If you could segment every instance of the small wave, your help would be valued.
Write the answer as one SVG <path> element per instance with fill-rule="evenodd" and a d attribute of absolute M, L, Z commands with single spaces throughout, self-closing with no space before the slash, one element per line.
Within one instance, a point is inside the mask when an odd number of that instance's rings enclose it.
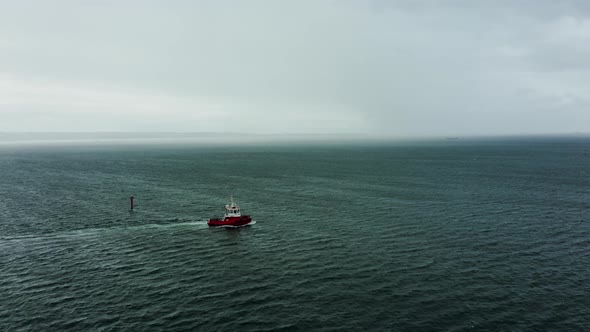
<path fill-rule="evenodd" d="M 423 261 L 418 261 L 406 266 L 402 266 L 402 267 L 396 270 L 397 271 L 408 271 L 421 269 L 428 268 L 437 262 L 432 257 L 431 259 L 427 259 Z"/>

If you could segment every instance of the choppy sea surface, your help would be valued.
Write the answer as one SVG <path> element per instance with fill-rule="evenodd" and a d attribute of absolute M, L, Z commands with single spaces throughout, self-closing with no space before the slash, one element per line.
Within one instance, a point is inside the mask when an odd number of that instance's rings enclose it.
<path fill-rule="evenodd" d="M 539 138 L 471 141 L 458 140 L 374 145 L 207 147 L 165 145 L 123 146 L 5 146 L 0 148 L 0 331 L 86 331 L 155 330 L 178 331 L 404 331 L 432 330 L 449 331 L 590 331 L 590 138 Z M 208 228 L 206 219 L 220 215 L 230 194 L 257 223 L 238 229 Z M 129 211 L 128 195 L 136 196 L 136 210 Z"/>

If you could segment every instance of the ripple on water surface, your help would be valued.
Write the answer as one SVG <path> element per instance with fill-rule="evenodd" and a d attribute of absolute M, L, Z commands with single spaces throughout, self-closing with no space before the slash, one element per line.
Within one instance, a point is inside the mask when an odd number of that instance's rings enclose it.
<path fill-rule="evenodd" d="M 225 330 L 255 331 L 308 330 L 590 330 L 588 267 L 590 263 L 590 228 L 586 222 L 589 179 L 581 176 L 590 165 L 590 158 L 581 157 L 580 142 L 495 142 L 352 148 L 252 148 L 244 150 L 183 148 L 134 150 L 1 152 L 0 165 L 0 181 L 0 330 Z M 256 217 L 256 224 L 240 228 L 208 228 L 206 218 L 218 214 L 228 193 L 235 194 L 244 211 Z M 137 211 L 127 211 L 128 194 L 136 194 Z"/>

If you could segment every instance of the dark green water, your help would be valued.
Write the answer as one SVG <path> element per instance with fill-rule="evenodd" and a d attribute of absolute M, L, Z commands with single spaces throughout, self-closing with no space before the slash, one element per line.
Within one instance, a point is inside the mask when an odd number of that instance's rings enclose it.
<path fill-rule="evenodd" d="M 183 146 L 110 147 L 106 146 L 33 148 L 4 146 L 0 151 L 0 331 L 166 330 L 235 331 L 385 331 L 390 330 L 499 331 L 590 330 L 590 139 L 542 139 L 467 142 L 449 141 L 416 144 L 365 146 L 211 148 Z M 220 214 L 229 193 L 257 223 L 240 229 L 213 229 L 206 226 L 206 219 Z M 128 195 L 136 195 L 136 211 L 128 211 Z"/>

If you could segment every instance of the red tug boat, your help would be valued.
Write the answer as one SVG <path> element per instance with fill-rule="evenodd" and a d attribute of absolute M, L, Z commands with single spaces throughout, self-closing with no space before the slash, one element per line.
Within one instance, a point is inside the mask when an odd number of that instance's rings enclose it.
<path fill-rule="evenodd" d="M 223 218 L 212 218 L 208 220 L 208 225 L 212 227 L 217 226 L 225 226 L 234 227 L 249 225 L 252 221 L 251 217 L 247 215 L 242 216 L 241 214 L 240 207 L 234 203 L 233 198 L 234 197 L 230 197 L 231 202 L 225 206 L 225 214 Z"/>

